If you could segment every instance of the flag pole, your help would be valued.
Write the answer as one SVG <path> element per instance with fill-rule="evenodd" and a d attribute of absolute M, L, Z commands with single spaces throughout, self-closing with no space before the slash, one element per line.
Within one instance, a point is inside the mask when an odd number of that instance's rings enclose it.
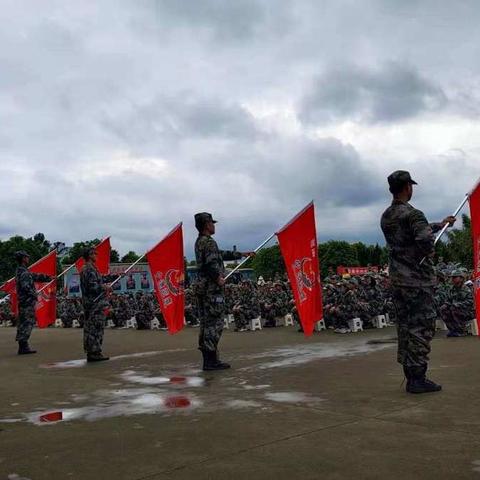
<path fill-rule="evenodd" d="M 111 283 L 108 285 L 111 287 L 115 284 L 135 266 L 144 258 L 146 254 L 144 254 L 141 256 L 132 264 L 120 275 Z"/>
<path fill-rule="evenodd" d="M 111 287 L 115 284 L 125 275 L 135 266 L 144 258 L 146 254 L 143 254 L 120 275 L 112 282 L 107 286 Z M 94 303 L 98 301 L 104 294 L 104 292 L 103 292 L 95 298 Z"/>
<path fill-rule="evenodd" d="M 54 282 L 61 278 L 63 276 L 74 267 L 75 267 L 75 263 L 74 263 L 64 270 L 52 280 L 39 290 L 38 289 L 37 294 L 40 293 L 47 288 Z"/>
<path fill-rule="evenodd" d="M 243 265 L 251 258 L 251 256 L 247 256 L 249 257 L 244 258 L 232 271 L 228 273 L 224 279 L 225 281 Z M 275 233 L 274 233 L 270 236 L 261 244 L 254 250 L 254 253 L 256 253 L 268 243 L 275 235 Z"/>
<path fill-rule="evenodd" d="M 466 194 L 462 201 L 459 205 L 455 211 L 452 216 L 456 218 L 465 205 L 473 192 L 477 187 L 480 183 L 480 179 L 479 179 L 472 190 Z M 437 235 L 434 242 L 435 246 L 441 238 L 449 227 L 449 226 L 448 222 L 441 230 Z M 425 257 L 421 260 L 420 265 L 422 265 L 423 264 L 427 257 Z"/>

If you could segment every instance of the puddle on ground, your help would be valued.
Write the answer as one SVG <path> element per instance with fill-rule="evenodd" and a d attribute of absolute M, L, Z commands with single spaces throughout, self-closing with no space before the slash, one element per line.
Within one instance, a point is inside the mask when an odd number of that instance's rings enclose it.
<path fill-rule="evenodd" d="M 108 418 L 141 415 L 157 415 L 189 414 L 195 412 L 211 412 L 220 409 L 249 409 L 254 413 L 275 410 L 273 403 L 312 405 L 318 404 L 322 399 L 311 396 L 307 393 L 292 391 L 273 391 L 268 369 L 299 365 L 321 359 L 361 355 L 393 347 L 393 344 L 368 344 L 364 341 L 345 344 L 327 345 L 323 344 L 305 345 L 296 345 L 273 349 L 260 353 L 239 358 L 255 359 L 255 365 L 234 370 L 234 375 L 226 376 L 219 372 L 199 374 L 200 370 L 189 365 L 182 365 L 156 374 L 147 371 L 155 367 L 150 364 L 145 370 L 143 365 L 132 366 L 118 374 L 114 381 L 106 384 L 105 388 L 91 393 L 75 393 L 64 399 L 60 399 L 49 408 L 40 407 L 32 412 L 0 420 L 3 423 L 30 422 L 36 425 L 52 425 L 73 421 L 95 421 Z M 169 352 L 185 351 L 178 349 L 138 353 L 113 357 L 112 360 L 149 357 Z M 50 364 L 45 368 L 74 368 L 87 364 L 83 359 Z M 256 369 L 255 378 L 252 382 L 242 374 L 246 370 L 250 372 Z"/>
<path fill-rule="evenodd" d="M 313 397 L 301 392 L 273 392 L 265 394 L 265 399 L 280 403 L 309 403 L 321 401 L 321 399 Z"/>
<path fill-rule="evenodd" d="M 295 366 L 321 359 L 345 357 L 371 353 L 393 347 L 395 345 L 389 344 L 367 344 L 365 341 L 360 343 L 356 343 L 332 345 L 319 344 L 309 345 L 298 345 L 274 349 L 264 352 L 246 357 L 252 359 L 275 358 L 275 360 L 263 363 L 259 362 L 253 366 L 245 367 L 239 370 L 264 369 Z"/>
<path fill-rule="evenodd" d="M 175 353 L 179 352 L 188 351 L 188 349 L 171 349 L 168 350 L 144 352 L 114 356 L 110 357 L 110 361 L 116 361 L 124 359 L 139 358 L 150 357 L 159 355 L 167 353 Z M 78 368 L 86 366 L 88 364 L 86 359 L 76 359 L 67 361 L 44 364 L 40 365 L 40 368 L 48 368 L 46 369 L 55 368 L 63 369 L 68 368 Z"/>
<path fill-rule="evenodd" d="M 155 376 L 149 376 L 129 370 L 119 376 L 126 381 L 146 385 L 167 385 L 165 384 L 194 387 L 199 387 L 205 384 L 205 379 L 201 377 L 172 376 L 171 377 Z"/>

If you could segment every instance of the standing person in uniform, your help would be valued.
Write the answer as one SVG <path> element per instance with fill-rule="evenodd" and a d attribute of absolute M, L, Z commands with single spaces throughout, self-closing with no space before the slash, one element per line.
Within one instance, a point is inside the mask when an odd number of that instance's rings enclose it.
<path fill-rule="evenodd" d="M 53 279 L 48 275 L 33 273 L 28 270 L 28 266 L 30 262 L 30 258 L 28 253 L 24 251 L 17 251 L 14 255 L 18 265 L 16 272 L 16 286 L 18 301 L 18 307 L 19 311 L 18 318 L 16 340 L 19 346 L 18 351 L 18 355 L 33 354 L 37 353 L 36 350 L 32 350 L 29 345 L 29 340 L 31 333 L 36 321 L 35 312 L 35 308 L 37 301 L 37 292 L 35 286 L 35 282 L 40 282 L 44 283 L 49 282 Z"/>
<path fill-rule="evenodd" d="M 219 250 L 217 243 L 212 237 L 215 233 L 215 221 L 210 213 L 203 212 L 195 214 L 195 225 L 199 233 L 195 246 L 195 253 L 198 270 L 198 277 L 195 283 L 195 288 L 197 299 L 200 323 L 199 342 L 199 348 L 203 356 L 203 370 L 219 370 L 231 368 L 229 364 L 220 361 L 218 353 L 218 344 L 223 330 L 225 309 L 225 279 L 224 259 L 235 259 L 251 255 L 250 253 L 228 252 Z"/>
<path fill-rule="evenodd" d="M 103 277 L 97 269 L 95 263 L 97 255 L 96 251 L 94 247 L 90 247 L 84 250 L 83 256 L 86 262 L 80 274 L 80 285 L 82 293 L 82 301 L 84 309 L 84 349 L 87 355 L 87 362 L 97 362 L 109 360 L 109 357 L 103 356 L 102 351 L 104 328 L 106 321 L 106 316 L 105 311 L 108 306 L 107 294 L 111 289 L 108 285 L 104 285 L 104 281 L 109 281 L 110 277 Z"/>
<path fill-rule="evenodd" d="M 436 315 L 434 292 L 436 277 L 432 259 L 434 252 L 434 233 L 446 225 L 453 226 L 456 219 L 450 216 L 444 219 L 442 223 L 429 224 L 423 213 L 409 204 L 413 193 L 413 187 L 416 183 L 407 171 L 395 171 L 388 177 L 389 189 L 393 196 L 392 205 L 382 214 L 381 227 L 386 239 L 389 256 L 389 271 L 397 319 L 398 341 L 398 362 L 403 365 L 404 373 L 407 380 L 406 390 L 410 393 L 424 393 L 441 391 L 441 386 L 426 378 L 431 342 L 434 336 Z"/>

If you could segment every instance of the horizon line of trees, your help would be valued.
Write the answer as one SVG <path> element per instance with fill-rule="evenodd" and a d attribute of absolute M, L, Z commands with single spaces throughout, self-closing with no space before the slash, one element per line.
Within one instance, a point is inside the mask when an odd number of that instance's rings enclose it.
<path fill-rule="evenodd" d="M 388 253 L 386 247 L 358 242 L 351 243 L 339 240 L 330 240 L 319 244 L 319 255 L 322 277 L 326 276 L 330 267 L 335 270 L 339 266 L 384 266 L 388 261 Z M 15 251 L 24 250 L 30 254 L 32 263 L 38 260 L 55 248 L 60 248 L 61 242 L 49 242 L 43 233 L 38 233 L 29 239 L 21 236 L 14 236 L 7 240 L 0 242 L 0 284 L 14 276 L 16 265 L 13 255 Z M 473 246 L 471 230 L 471 220 L 465 213 L 462 217 L 462 227 L 448 231 L 445 240 L 438 242 L 436 249 L 437 257 L 443 257 L 443 261 L 458 263 L 469 269 L 473 269 Z M 282 274 L 286 271 L 278 244 L 263 249 L 253 258 L 246 261 L 245 268 L 253 268 L 256 275 L 266 278 L 273 278 L 276 273 Z M 80 257 L 84 248 L 88 246 L 100 243 L 100 238 L 87 241 L 75 242 L 66 255 L 60 258 L 59 267 L 73 263 Z M 116 249 L 112 249 L 110 259 L 111 263 L 133 263 L 141 256 L 131 250 L 121 257 Z M 194 266 L 196 261 L 186 262 L 190 266 Z"/>

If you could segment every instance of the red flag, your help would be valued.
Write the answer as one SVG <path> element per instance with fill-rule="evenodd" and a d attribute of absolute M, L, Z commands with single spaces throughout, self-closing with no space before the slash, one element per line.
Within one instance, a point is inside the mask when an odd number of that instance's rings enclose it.
<path fill-rule="evenodd" d="M 477 332 L 480 332 L 480 182 L 472 192 L 469 198 L 471 217 L 471 226 L 473 242 L 474 266 L 473 283 L 474 281 L 474 292 L 476 311 Z"/>
<path fill-rule="evenodd" d="M 35 283 L 35 288 L 39 291 L 37 303 L 35 307 L 35 311 L 38 328 L 45 328 L 56 321 L 56 279 L 55 279 L 48 283 Z M 41 273 L 52 277 L 56 277 L 57 257 L 56 249 L 54 250 L 31 266 L 29 270 L 34 273 Z"/>
<path fill-rule="evenodd" d="M 154 283 L 155 293 L 170 334 L 178 333 L 184 326 L 184 262 L 183 235 L 182 224 L 180 223 L 160 242 L 146 254 L 146 256 Z"/>
<path fill-rule="evenodd" d="M 14 316 L 17 317 L 18 315 L 18 303 L 16 289 L 16 282 L 14 277 L 6 282 L 1 286 L 0 285 L 0 290 L 5 292 L 6 294 L 10 295 L 10 299 L 11 310 Z"/>
<path fill-rule="evenodd" d="M 101 275 L 108 275 L 110 267 L 110 254 L 111 250 L 110 239 L 108 236 L 107 238 L 101 241 L 95 248 L 97 254 L 96 267 Z M 85 265 L 85 260 L 81 256 L 75 263 L 77 271 L 80 273 Z"/>
<path fill-rule="evenodd" d="M 323 318 L 322 303 L 322 294 L 319 271 L 318 253 L 315 220 L 314 207 L 313 202 L 306 207 L 277 234 L 281 252 L 285 262 L 287 272 L 292 289 L 296 306 L 305 335 L 309 337 L 313 332 L 315 323 Z"/>

